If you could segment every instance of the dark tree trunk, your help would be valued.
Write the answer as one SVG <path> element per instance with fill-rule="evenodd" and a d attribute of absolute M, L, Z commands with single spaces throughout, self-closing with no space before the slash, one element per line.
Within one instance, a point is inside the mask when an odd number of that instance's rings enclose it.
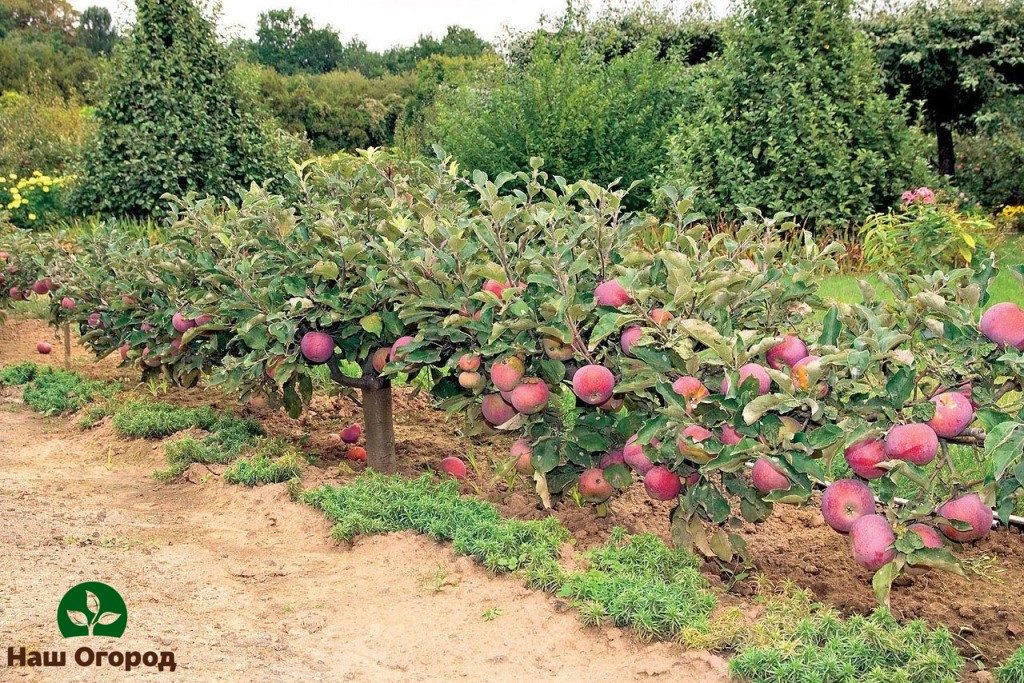
<path fill-rule="evenodd" d="M 936 124 L 937 147 L 938 155 L 938 170 L 943 174 L 951 178 L 955 177 L 955 168 L 956 162 L 952 128 L 946 123 L 940 122 Z"/>
<path fill-rule="evenodd" d="M 70 325 L 66 322 L 63 326 L 64 357 L 64 363 L 66 371 L 71 369 L 71 346 Z"/>
<path fill-rule="evenodd" d="M 384 382 L 380 388 L 363 387 L 361 393 L 366 433 L 367 463 L 369 467 L 383 473 L 393 473 L 397 471 L 397 461 L 393 421 L 392 400 L 392 388 L 389 382 Z"/>

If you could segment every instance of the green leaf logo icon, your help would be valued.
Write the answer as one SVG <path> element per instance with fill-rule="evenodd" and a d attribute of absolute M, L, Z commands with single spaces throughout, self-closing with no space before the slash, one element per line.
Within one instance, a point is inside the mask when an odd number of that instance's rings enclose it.
<path fill-rule="evenodd" d="M 125 603 L 117 591 L 108 585 L 98 582 L 85 582 L 72 587 L 60 601 L 57 612 L 57 621 L 60 632 L 66 638 L 90 636 L 120 637 L 124 632 L 127 625 L 127 611 Z"/>

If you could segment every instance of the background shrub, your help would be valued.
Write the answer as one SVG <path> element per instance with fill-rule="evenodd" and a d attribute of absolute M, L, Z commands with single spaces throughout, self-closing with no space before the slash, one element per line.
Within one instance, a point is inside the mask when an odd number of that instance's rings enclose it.
<path fill-rule="evenodd" d="M 546 171 L 567 178 L 588 178 L 603 186 L 621 178 L 623 186 L 640 183 L 630 201 L 640 204 L 650 196 L 652 171 L 665 161 L 667 134 L 676 111 L 685 104 L 679 89 L 681 66 L 674 59 L 659 59 L 657 45 L 641 45 L 629 53 L 606 60 L 603 55 L 587 50 L 581 42 L 538 39 L 532 50 L 529 62 L 523 65 L 494 65 L 469 83 L 441 91 L 437 98 L 435 119 L 428 127 L 428 134 L 465 167 L 482 170 L 493 176 L 504 171 L 528 170 L 531 157 L 544 157 Z"/>
<path fill-rule="evenodd" d="M 232 196 L 239 188 L 280 174 L 285 162 L 273 143 L 273 132 L 242 92 L 211 24 L 189 0 L 138 0 L 136 25 L 115 51 L 111 71 L 104 80 L 101 104 L 97 108 L 97 133 L 85 148 L 75 204 L 83 212 L 141 217 L 159 213 L 162 195 L 194 193 Z"/>
<path fill-rule="evenodd" d="M 975 134 L 959 136 L 957 142 L 959 155 L 957 185 L 972 198 L 986 207 L 995 209 L 1003 206 L 1024 204 L 1024 97 L 1006 99 L 980 120 Z"/>
<path fill-rule="evenodd" d="M 750 0 L 724 31 L 723 57 L 695 68 L 686 88 L 685 106 L 680 107 L 678 127 L 670 145 L 671 157 L 667 175 L 681 185 L 702 187 L 700 209 L 711 212 L 738 204 L 789 211 L 814 224 L 840 225 L 862 220 L 872 211 L 889 206 L 904 188 L 921 184 L 927 178 L 920 138 L 907 127 L 905 107 L 884 95 L 881 77 L 865 38 L 850 18 L 851 1 L 797 0 Z"/>
<path fill-rule="evenodd" d="M 369 78 L 357 72 L 332 72 L 324 74 L 284 76 L 269 68 L 249 66 L 243 69 L 254 82 L 259 99 L 284 130 L 307 139 L 316 152 L 325 153 L 392 144 L 395 128 L 407 98 L 415 91 L 416 78 L 410 74 Z"/>
<path fill-rule="evenodd" d="M 57 97 L 31 96 L 9 91 L 0 95 L 0 172 L 5 174 L 13 172 L 21 176 L 28 175 L 35 171 L 60 173 L 71 166 L 80 150 L 83 139 L 91 129 L 92 119 L 83 112 L 83 108 L 74 102 L 67 102 Z"/>
<path fill-rule="evenodd" d="M 996 226 L 990 221 L 980 216 L 962 212 L 954 205 L 915 203 L 904 205 L 887 213 L 871 215 L 862 227 L 860 233 L 865 264 L 873 268 L 893 271 L 929 273 L 939 270 L 947 270 L 970 265 L 977 250 L 984 253 L 994 247 L 997 235 Z"/>

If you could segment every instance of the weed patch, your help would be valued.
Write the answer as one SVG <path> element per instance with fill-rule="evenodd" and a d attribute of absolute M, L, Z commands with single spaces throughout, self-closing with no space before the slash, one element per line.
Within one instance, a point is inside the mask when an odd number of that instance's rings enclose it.
<path fill-rule="evenodd" d="M 1011 658 L 995 671 L 995 676 L 998 683 L 1024 683 L 1024 645 L 1010 657 Z"/>
<path fill-rule="evenodd" d="M 193 463 L 212 464 L 227 464 L 243 454 L 263 432 L 257 423 L 226 413 L 220 413 L 209 407 L 185 408 L 166 403 L 143 400 L 138 400 L 121 404 L 113 413 L 113 424 L 116 431 L 129 438 L 162 438 L 190 429 L 197 429 L 210 432 L 200 438 L 188 436 L 169 443 L 164 447 L 169 468 L 153 473 L 158 480 L 167 481 L 179 476 Z"/>
<path fill-rule="evenodd" d="M 218 420 L 218 414 L 212 408 L 205 406 L 198 408 L 183 408 L 166 403 L 141 400 L 126 403 L 114 412 L 113 425 L 116 431 L 129 438 L 146 438 L 150 439 L 161 438 L 192 428 L 210 431 Z"/>
<path fill-rule="evenodd" d="M 923 621 L 917 619 L 901 626 L 888 610 L 880 608 L 868 617 L 858 616 L 842 619 L 834 610 L 812 602 L 810 594 L 804 591 L 792 591 L 787 596 L 769 598 L 762 619 L 738 635 L 739 652 L 730 662 L 730 672 L 740 680 L 752 683 L 774 683 L 784 681 L 798 683 L 818 683 L 822 681 L 845 683 L 902 681 L 908 683 L 955 683 L 964 664 L 946 628 L 932 629 Z"/>
<path fill-rule="evenodd" d="M 224 474 L 224 479 L 230 483 L 252 487 L 258 485 L 285 482 L 301 474 L 302 456 L 296 449 L 280 439 L 268 439 L 260 441 L 252 455 L 237 460 Z"/>
<path fill-rule="evenodd" d="M 0 371 L 0 386 L 22 386 L 29 383 L 37 375 L 38 367 L 34 363 L 26 362 L 16 364 L 4 367 Z"/>
<path fill-rule="evenodd" d="M 367 473 L 346 486 L 323 486 L 302 494 L 301 500 L 322 510 L 335 524 L 331 534 L 338 540 L 350 540 L 358 535 L 378 534 L 410 529 L 427 535 L 437 540 L 451 542 L 456 552 L 474 557 L 491 571 L 504 573 L 518 571 L 548 575 L 556 568 L 560 545 L 569 538 L 569 532 L 554 518 L 537 521 L 505 520 L 493 505 L 483 501 L 460 497 L 455 481 L 435 482 L 429 475 L 413 480 L 373 473 Z"/>
<path fill-rule="evenodd" d="M 572 600 L 587 622 L 596 624 L 609 620 L 616 625 L 631 627 L 643 640 L 673 638 L 685 629 L 708 630 L 709 616 L 717 605 L 717 600 L 704 577 L 700 574 L 696 558 L 690 553 L 669 548 L 658 538 L 650 534 L 627 536 L 623 529 L 615 529 L 607 544 L 588 553 L 589 570 L 568 574 L 559 594 Z"/>
<path fill-rule="evenodd" d="M 76 412 L 93 401 L 110 399 L 119 389 L 119 385 L 88 380 L 73 372 L 60 370 L 38 369 L 34 377 L 25 387 L 22 400 L 34 411 L 50 416 Z"/>

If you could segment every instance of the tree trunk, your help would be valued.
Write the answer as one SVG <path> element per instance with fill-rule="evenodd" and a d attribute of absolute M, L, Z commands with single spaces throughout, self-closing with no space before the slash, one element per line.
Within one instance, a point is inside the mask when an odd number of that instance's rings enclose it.
<path fill-rule="evenodd" d="M 64 356 L 64 363 L 66 371 L 71 369 L 71 349 L 70 326 L 67 322 L 63 326 Z"/>
<path fill-rule="evenodd" d="M 368 467 L 383 473 L 393 473 L 397 471 L 397 460 L 395 445 L 392 404 L 392 388 L 389 381 L 380 388 L 363 388 L 361 392 L 366 432 L 367 456 Z"/>
<path fill-rule="evenodd" d="M 955 168 L 956 162 L 953 135 L 952 130 L 948 123 L 938 122 L 936 128 L 938 159 L 938 170 L 943 174 L 951 178 L 955 177 Z"/>

